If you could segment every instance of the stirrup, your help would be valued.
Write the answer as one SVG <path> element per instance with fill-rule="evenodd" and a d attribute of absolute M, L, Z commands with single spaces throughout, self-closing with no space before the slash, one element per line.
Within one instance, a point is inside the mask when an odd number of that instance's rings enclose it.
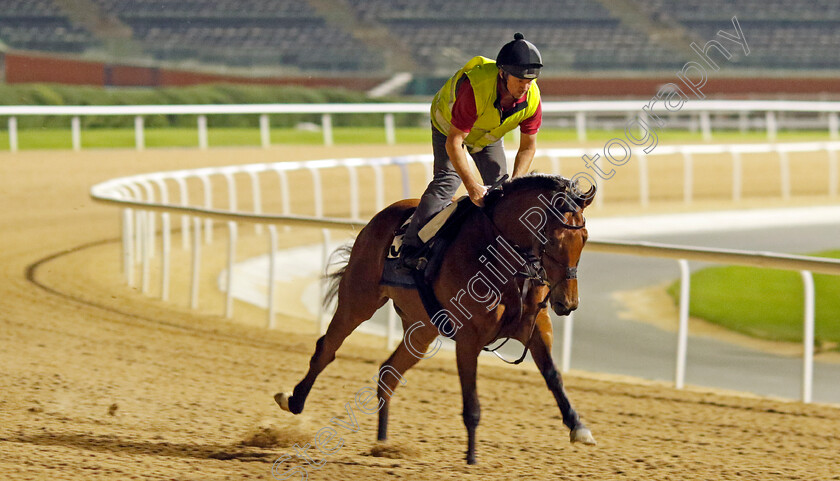
<path fill-rule="evenodd" d="M 428 261 L 426 257 L 420 255 L 422 248 L 420 247 L 412 247 L 403 245 L 398 260 L 398 268 L 408 271 L 421 270 L 425 268 Z"/>

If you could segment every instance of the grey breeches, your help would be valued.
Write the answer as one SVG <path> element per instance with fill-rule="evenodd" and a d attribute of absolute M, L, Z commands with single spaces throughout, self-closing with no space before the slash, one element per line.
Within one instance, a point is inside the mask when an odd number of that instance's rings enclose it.
<path fill-rule="evenodd" d="M 445 148 L 446 136 L 432 126 L 432 142 L 434 158 L 433 171 L 433 179 L 425 190 L 404 238 L 404 244 L 418 248 L 422 243 L 417 235 L 419 231 L 433 216 L 444 208 L 450 203 L 462 181 L 452 165 Z M 491 185 L 501 178 L 507 172 L 507 166 L 502 139 L 471 155 L 478 169 L 484 184 Z"/>

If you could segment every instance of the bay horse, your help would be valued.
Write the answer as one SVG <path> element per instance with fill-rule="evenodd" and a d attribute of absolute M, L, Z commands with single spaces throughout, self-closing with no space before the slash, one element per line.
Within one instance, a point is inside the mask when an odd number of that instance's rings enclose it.
<path fill-rule="evenodd" d="M 583 210 L 591 203 L 595 193 L 594 185 L 587 193 L 579 193 L 576 184 L 557 175 L 530 174 L 506 182 L 498 189 L 489 191 L 483 208 L 474 207 L 460 220 L 461 226 L 442 258 L 438 274 L 432 288 L 443 309 L 431 317 L 416 290 L 381 284 L 385 260 L 396 231 L 405 221 L 418 203 L 417 199 L 398 201 L 378 213 L 358 234 L 344 267 L 328 276 L 330 283 L 325 302 L 338 295 L 337 308 L 325 334 L 317 340 L 307 373 L 291 393 L 277 392 L 274 399 L 282 408 L 295 414 L 302 412 L 307 397 L 317 377 L 335 357 L 336 352 L 346 338 L 390 298 L 403 323 L 404 339 L 381 366 L 377 392 L 378 425 L 377 440 L 387 439 L 389 401 L 405 373 L 420 360 L 434 354 L 440 346 L 439 334 L 455 340 L 456 362 L 462 390 L 463 420 L 468 434 L 467 463 L 475 464 L 476 429 L 481 416 L 476 387 L 477 359 L 483 348 L 498 339 L 517 339 L 527 348 L 555 398 L 573 443 L 596 444 L 592 434 L 581 421 L 566 395 L 561 377 L 551 357 L 552 327 L 548 312 L 549 305 L 557 315 L 567 315 L 578 307 L 577 266 L 587 235 Z"/>

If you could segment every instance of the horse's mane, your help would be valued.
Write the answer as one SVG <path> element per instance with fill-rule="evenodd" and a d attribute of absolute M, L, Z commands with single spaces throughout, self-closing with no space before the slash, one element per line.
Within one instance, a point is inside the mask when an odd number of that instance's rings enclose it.
<path fill-rule="evenodd" d="M 485 198 L 485 206 L 490 212 L 504 196 L 524 190 L 548 190 L 554 192 L 568 192 L 571 199 L 578 201 L 580 198 L 571 187 L 572 182 L 568 179 L 558 175 L 533 173 L 515 178 L 504 183 L 501 188 L 490 192 Z"/>

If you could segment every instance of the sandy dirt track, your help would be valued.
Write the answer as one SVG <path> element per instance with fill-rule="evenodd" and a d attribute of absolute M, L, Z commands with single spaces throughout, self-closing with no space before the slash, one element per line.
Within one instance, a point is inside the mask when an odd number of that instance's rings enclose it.
<path fill-rule="evenodd" d="M 272 463 L 281 455 L 294 453 L 290 444 L 311 442 L 334 415 L 346 420 L 345 406 L 359 389 L 368 386 L 387 353 L 369 339 L 354 335 L 316 384 L 304 414 L 296 418 L 278 409 L 271 396 L 280 388 L 290 389 L 304 373 L 315 341 L 308 324 L 289 318 L 276 331 L 226 322 L 215 315 L 141 296 L 121 284 L 118 268 L 118 215 L 114 209 L 91 203 L 86 190 L 96 182 L 134 173 L 249 162 L 392 154 L 398 149 L 382 147 L 358 149 L 324 148 L 173 150 L 146 152 L 113 151 L 0 154 L 0 458 L 0 479 L 205 480 L 271 479 Z M 566 377 L 567 392 L 599 442 L 597 447 L 570 446 L 556 406 L 535 366 L 511 370 L 491 361 L 480 366 L 478 383 L 482 407 L 477 466 L 464 465 L 465 432 L 461 422 L 460 390 L 453 358 L 442 353 L 410 370 L 391 407 L 390 444 L 383 449 L 375 444 L 376 417 L 358 414 L 358 433 L 337 428 L 345 444 L 331 456 L 313 455 L 324 466 L 308 474 L 314 480 L 410 479 L 415 480 L 493 479 L 812 480 L 840 479 L 840 408 L 673 389 L 655 384 L 626 384 L 575 373 Z M 257 319 L 262 313 L 237 304 L 237 317 Z M 259 433 L 275 436 L 278 442 L 244 443 Z M 408 154 L 419 147 L 401 147 Z"/>

